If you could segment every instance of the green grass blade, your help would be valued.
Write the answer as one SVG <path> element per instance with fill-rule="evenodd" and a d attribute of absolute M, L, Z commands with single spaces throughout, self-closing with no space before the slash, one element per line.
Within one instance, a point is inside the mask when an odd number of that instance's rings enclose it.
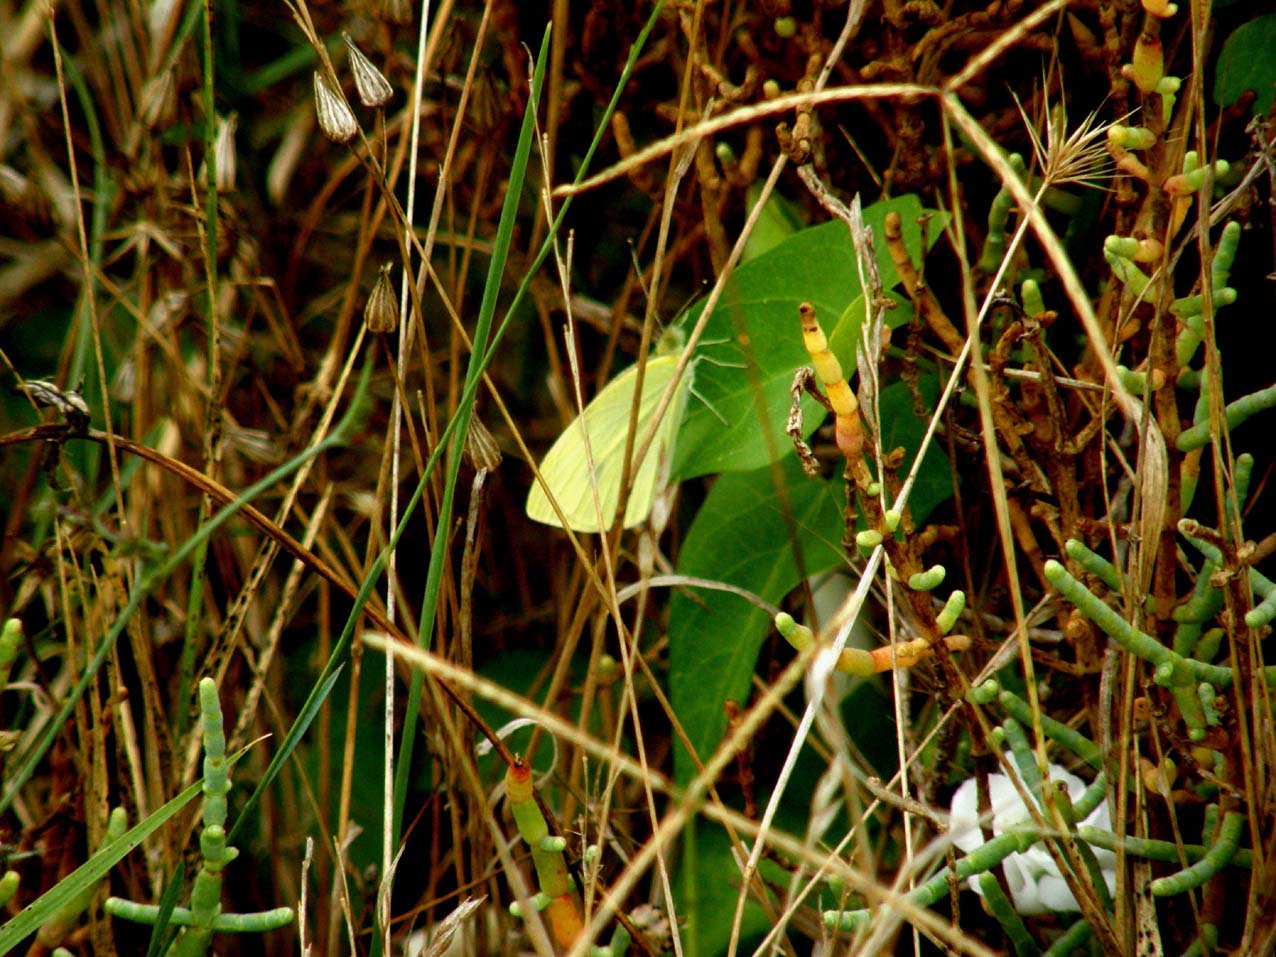
<path fill-rule="evenodd" d="M 202 791 L 202 781 L 193 784 L 126 833 L 118 840 L 106 846 L 0 928 L 0 954 L 7 953 L 38 928 L 63 906 L 102 879 L 113 866 L 167 822 Z"/>
<path fill-rule="evenodd" d="M 460 453 L 467 431 L 485 359 L 498 297 L 522 194 L 528 161 L 535 138 L 535 119 L 549 57 L 550 26 L 546 26 L 537 60 L 519 138 L 511 166 L 509 178 L 473 339 L 473 347 L 466 373 L 465 388 L 450 427 L 453 433 L 449 443 L 441 441 L 440 447 L 452 446 L 431 552 L 418 630 L 418 642 L 424 649 L 430 646 L 445 560 L 450 553 L 446 545 L 452 533 L 451 520 L 454 497 L 462 457 Z M 400 739 L 399 762 L 395 773 L 392 832 L 394 845 L 398 842 L 415 738 L 416 717 L 419 707 L 423 680 L 420 672 L 414 671 L 409 688 L 406 716 Z"/>

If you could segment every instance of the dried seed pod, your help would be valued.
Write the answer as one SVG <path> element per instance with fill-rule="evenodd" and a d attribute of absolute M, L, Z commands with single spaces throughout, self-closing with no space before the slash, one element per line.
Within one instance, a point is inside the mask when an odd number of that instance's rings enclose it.
<path fill-rule="evenodd" d="M 393 96 L 393 88 L 381 72 L 356 46 L 348 33 L 343 33 L 343 38 L 349 52 L 350 64 L 359 98 L 363 106 L 379 108 L 385 105 Z"/>
<path fill-rule="evenodd" d="M 176 110 L 176 83 L 173 69 L 169 69 L 151 77 L 143 87 L 139 110 L 139 118 L 147 130 L 175 122 Z"/>
<path fill-rule="evenodd" d="M 320 127 L 327 137 L 338 143 L 345 144 L 354 137 L 358 129 L 356 120 L 341 91 L 333 90 L 329 82 L 320 72 L 316 71 L 314 75 L 314 86 L 317 115 Z"/>
<path fill-rule="evenodd" d="M 380 267 L 380 274 L 365 305 L 364 318 L 368 331 L 375 333 L 392 333 L 397 329 L 399 312 L 390 275 L 392 264 L 388 262 Z"/>
<path fill-rule="evenodd" d="M 14 391 L 24 391 L 37 406 L 50 407 L 55 409 L 75 432 L 82 433 L 87 431 L 91 417 L 90 409 L 77 388 L 63 389 L 49 380 L 26 380 Z"/>
<path fill-rule="evenodd" d="M 496 441 L 476 414 L 471 419 L 465 443 L 465 454 L 469 462 L 476 471 L 482 470 L 493 471 L 499 466 L 502 456 Z"/>
<path fill-rule="evenodd" d="M 237 127 L 237 114 L 233 112 L 224 118 L 219 115 L 216 119 L 216 133 L 214 146 L 216 162 L 216 188 L 218 192 L 234 191 L 236 187 L 237 165 L 237 156 L 234 139 Z M 200 173 L 201 181 L 206 177 L 206 164 L 201 166 Z"/>

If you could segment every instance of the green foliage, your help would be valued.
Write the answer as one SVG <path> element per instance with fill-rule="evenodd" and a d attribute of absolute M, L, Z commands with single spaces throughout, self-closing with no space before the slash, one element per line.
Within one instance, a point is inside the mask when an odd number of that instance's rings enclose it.
<path fill-rule="evenodd" d="M 742 261 L 747 261 L 768 252 L 803 228 L 800 211 L 777 191 L 772 191 L 746 243 Z M 746 192 L 748 205 L 751 209 L 760 195 L 762 184 L 755 181 Z"/>
<path fill-rule="evenodd" d="M 583 869 L 588 914 L 658 898 L 664 878 L 633 863 L 658 848 L 680 872 L 667 908 L 689 957 L 709 957 L 776 927 L 784 951 L 906 949 L 908 920 L 955 952 L 1121 953 L 1155 905 L 1168 953 L 1242 950 L 1273 901 L 1253 863 L 1272 859 L 1272 835 L 1247 830 L 1276 744 L 1266 723 L 1276 585 L 1252 566 L 1267 560 L 1269 529 L 1257 526 L 1270 456 L 1236 455 L 1233 442 L 1262 426 L 1276 395 L 1235 375 L 1231 333 L 1270 312 L 1254 291 L 1270 268 L 1262 157 L 1214 154 L 1246 142 L 1234 106 L 1253 90 L 1255 114 L 1271 112 L 1276 13 L 1217 0 L 1207 45 L 1187 43 L 1188 7 L 1082 6 L 1045 21 L 959 10 L 935 24 L 915 4 L 858 25 L 862 43 L 830 48 L 835 18 L 748 4 L 698 9 L 695 33 L 669 4 L 605 6 L 554 25 L 553 55 L 532 8 L 489 22 L 477 1 L 444 12 L 418 80 L 404 0 L 383 0 L 353 14 L 343 5 L 166 9 L 14 35 L 0 106 L 20 132 L 3 146 L 0 216 L 11 231 L 0 288 L 3 368 L 83 387 L 95 431 L 63 441 L 54 484 L 39 459 L 53 445 L 26 399 L 6 392 L 4 595 L 31 630 L 0 629 L 4 827 L 29 827 L 1 867 L 0 899 L 14 894 L 0 949 L 79 930 L 109 868 L 132 849 L 126 887 L 164 888 L 158 902 L 111 905 L 153 927 L 150 954 L 205 952 L 211 934 L 281 925 L 288 909 L 255 911 L 256 881 L 223 880 L 237 830 L 252 868 L 288 888 L 307 836 L 340 836 L 342 853 L 315 855 L 309 920 L 317 953 L 347 946 L 332 900 L 346 887 L 354 946 L 375 956 L 408 912 L 433 931 L 452 890 L 488 894 L 478 952 L 529 949 L 507 912 L 509 886 L 562 890 L 585 833 L 609 866 Z M 523 521 L 521 448 L 557 431 L 521 401 L 548 409 L 539 341 L 558 342 L 569 297 L 585 365 L 554 380 L 625 368 L 645 305 L 654 317 L 723 274 L 743 214 L 771 167 L 778 185 L 703 331 L 672 463 L 652 458 L 685 485 L 681 522 L 577 542 Z M 837 678 L 838 711 L 800 742 L 772 715 L 717 786 L 729 810 L 772 796 L 775 760 L 792 742 L 795 765 L 765 837 L 762 882 L 741 890 L 724 829 L 698 806 L 670 828 L 666 776 L 687 783 L 693 762 L 666 733 L 665 695 L 701 758 L 722 741 L 726 701 L 746 702 L 793 654 L 769 635 L 776 604 L 803 620 L 813 573 L 842 581 L 888 554 L 894 635 L 925 644 L 947 634 L 961 653 L 891 680 Z M 856 415 L 838 407 L 845 456 L 814 480 L 800 473 L 785 430 L 793 371 L 811 361 L 795 328 L 798 302 L 811 301 L 861 403 L 870 391 L 854 377 L 865 299 L 845 225 L 826 222 L 824 199 L 863 194 L 896 334 L 872 402 L 885 446 L 914 455 L 943 374 L 967 361 L 904 515 L 879 505 L 895 475 L 854 445 Z M 162 833 L 196 788 L 106 843 L 47 894 L 60 807 L 75 807 L 68 846 L 103 828 L 102 808 L 153 806 L 182 787 L 197 673 L 234 675 L 221 691 L 248 733 L 272 733 L 247 806 L 231 817 L 216 688 L 201 687 L 208 758 L 199 876 L 180 859 L 191 842 Z M 1095 778 L 1081 801 L 951 859 L 929 811 L 1002 746 L 1042 809 L 1042 754 Z M 508 753 L 474 756 L 469 701 L 491 723 L 551 711 L 592 742 L 536 731 L 540 807 L 523 800 L 511 820 L 491 794 Z M 313 130 L 312 67 L 349 90 L 345 29 L 387 74 L 394 99 L 341 150 Z M 1020 920 L 997 869 L 1045 842 L 1068 852 L 1084 918 Z M 400 627 L 432 651 L 382 727 L 383 673 L 346 668 L 359 638 L 401 640 Z M 361 334 L 359 292 L 386 259 L 413 278 L 408 341 Z M 867 882 L 913 886 L 912 904 L 940 907 L 974 876 L 996 919 L 880 907 Z M 405 858 L 387 926 L 374 906 L 381 840 L 395 849 L 409 820 L 423 859 Z M 480 411 L 507 459 L 482 492 L 462 461 L 461 441 Z M 893 209 L 914 262 L 945 238 L 920 283 L 899 288 L 882 223 Z M 1111 907 L 1091 848 L 1125 853 L 1131 906 Z M 1044 50 L 1053 59 L 1037 90 L 1015 84 L 1027 123 L 1017 130 L 1004 78 Z M 799 883 L 819 868 L 866 880 L 849 903 Z M 1093 147 L 1119 164 L 1118 177 L 1056 176 Z M 908 757 L 908 812 L 862 778 L 894 771 Z M 812 941 L 814 909 L 832 906 L 828 925 L 874 935 L 874 942 Z M 399 732 L 393 814 L 383 821 L 384 736 Z M 471 670 L 521 699 L 506 715 L 464 684 Z M 1027 216 L 1021 184 L 1063 235 L 1020 239 Z M 973 27 L 995 62 L 934 55 Z M 1113 833 L 1076 820 L 1103 802 L 1134 811 Z M 1102 103 L 1088 135 L 1066 141 L 1066 112 Z M 518 880 L 492 838 L 534 823 L 530 849 L 510 844 Z M 993 296 L 1018 287 L 1025 310 L 995 305 L 984 329 L 969 321 Z M 1032 655 L 991 657 L 1025 623 Z M 329 432 L 366 355 L 357 408 Z M 621 162 L 572 197 L 562 179 Z M 242 128 L 225 153 L 215 139 L 233 110 Z M 960 481 L 962 498 L 938 523 L 925 521 Z M 804 436 L 820 427 L 822 407 L 803 397 Z M 1219 111 L 1193 97 L 1189 78 L 1205 78 Z M 1113 393 L 1111 350 L 1135 399 Z M 621 673 L 617 644 L 653 675 Z M 660 491 L 654 474 L 637 482 L 639 507 Z M 664 576 L 670 569 L 759 599 Z M 525 751 L 533 731 L 522 727 L 504 744 Z M 1218 222 L 1198 206 L 1212 181 Z M 1237 922 L 1243 882 L 1255 913 Z M 374 595 L 391 582 L 396 616 Z"/>
<path fill-rule="evenodd" d="M 223 720 L 216 683 L 206 676 L 199 683 L 201 728 L 205 755 L 201 788 L 204 798 L 202 810 L 203 829 L 199 840 L 201 863 L 192 886 L 189 908 L 174 908 L 167 896 L 162 905 L 148 905 L 120 898 L 108 898 L 106 909 L 108 913 L 120 918 L 155 926 L 157 930 L 170 923 L 182 928 L 168 951 L 171 957 L 202 957 L 207 951 L 214 932 L 254 933 L 280 929 L 293 921 L 293 911 L 289 906 L 253 913 L 238 914 L 222 913 L 221 906 L 224 869 L 238 857 L 238 851 L 227 843 L 225 824 L 230 783 Z"/>
<path fill-rule="evenodd" d="M 839 542 L 841 519 L 836 491 L 829 483 L 808 481 L 792 457 L 772 468 L 723 475 L 714 485 L 686 539 L 679 556 L 678 573 L 740 586 L 773 603 L 779 600 L 807 576 L 846 564 Z M 692 594 L 675 593 L 670 610 L 670 694 L 675 711 L 701 758 L 710 753 L 725 729 L 724 700 L 746 701 L 758 651 L 772 619 L 767 612 L 732 594 L 698 589 Z M 683 785 L 692 777 L 695 769 L 679 745 L 675 757 L 675 779 Z M 773 485 L 773 474 L 781 479 Z"/>
<path fill-rule="evenodd" d="M 1234 30 L 1224 44 L 1215 66 L 1213 101 L 1220 107 L 1230 106 L 1249 90 L 1256 94 L 1251 110 L 1253 115 L 1258 116 L 1266 113 L 1270 108 L 1276 95 L 1276 59 L 1271 55 L 1276 46 L 1276 13 L 1270 13 L 1251 20 Z"/>
<path fill-rule="evenodd" d="M 0 952 L 5 954 L 70 903 L 93 891 L 109 870 L 156 831 L 170 820 L 201 792 L 202 784 L 197 781 L 116 840 L 106 845 L 70 874 L 66 876 L 17 915 L 0 927 Z"/>
<path fill-rule="evenodd" d="M 847 564 L 842 547 L 844 488 L 840 478 L 808 480 L 792 456 L 775 467 L 728 474 L 716 481 L 695 519 L 679 554 L 678 573 L 735 585 L 776 604 L 806 578 Z M 725 729 L 724 700 L 746 701 L 760 645 L 771 627 L 771 615 L 726 591 L 698 590 L 676 593 L 670 607 L 670 694 L 675 710 L 702 758 L 711 752 Z M 911 394 L 903 383 L 885 388 L 880 401 L 886 450 L 900 446 L 915 455 L 925 424 L 913 415 Z M 946 456 L 932 445 L 909 503 L 916 521 L 920 522 L 952 492 Z M 675 753 L 675 777 L 681 784 L 690 779 L 692 767 L 680 746 Z M 925 379 L 921 390 L 924 400 L 932 403 L 939 390 L 935 380 Z"/>
<path fill-rule="evenodd" d="M 784 427 L 790 406 L 789 387 L 795 370 L 809 362 L 798 329 L 798 304 L 809 301 L 827 322 L 844 315 L 860 293 L 854 249 L 845 224 L 832 222 L 800 231 L 773 248 L 737 268 L 705 328 L 695 383 L 701 402 L 691 399 L 679 433 L 673 473 L 683 479 L 708 474 L 756 469 L 789 453 Z M 921 259 L 923 231 L 918 222 L 924 211 L 916 196 L 908 195 L 868 206 L 863 219 L 879 238 L 884 235 L 884 217 L 893 210 L 901 215 L 906 246 L 915 263 Z M 876 254 L 885 289 L 899 282 L 884 242 L 879 239 Z M 809 397 L 803 400 L 808 435 L 816 427 L 818 406 Z M 943 219 L 936 214 L 929 219 L 926 234 L 928 249 L 942 231 Z M 887 325 L 896 326 L 908 321 L 908 313 L 898 308 L 887 313 Z M 841 358 L 848 377 L 855 369 L 854 355 Z"/>
<path fill-rule="evenodd" d="M 723 875 L 738 873 L 738 868 L 731 844 L 724 829 L 710 822 L 696 821 L 684 833 L 684 854 L 677 887 L 679 912 L 687 916 L 687 944 L 696 954 L 713 955 L 724 953 L 730 935 L 738 889 L 732 881 L 722 880 Z M 741 936 L 745 942 L 756 941 L 770 924 L 759 903 L 750 898 L 745 907 Z"/>

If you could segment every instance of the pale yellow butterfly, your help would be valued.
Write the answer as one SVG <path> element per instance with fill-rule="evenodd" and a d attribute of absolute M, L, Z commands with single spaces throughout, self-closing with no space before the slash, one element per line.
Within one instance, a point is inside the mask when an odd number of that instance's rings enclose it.
<path fill-rule="evenodd" d="M 540 465 L 540 474 L 571 528 L 578 532 L 596 533 L 610 528 L 619 504 L 627 430 L 637 384 L 637 365 L 625 369 L 603 388 L 554 443 Z M 622 524 L 628 529 L 647 520 L 672 459 L 677 432 L 685 410 L 686 397 L 692 386 L 693 363 L 688 365 L 640 463 L 632 472 L 631 489 Z M 680 330 L 670 329 L 662 338 L 656 354 L 647 361 L 642 394 L 639 400 L 633 449 L 635 453 L 649 430 L 661 398 L 673 378 L 683 337 Z M 563 526 L 540 482 L 531 485 L 525 509 L 532 520 L 559 527 Z M 585 451 L 585 436 L 588 435 L 599 501 L 596 508 Z"/>

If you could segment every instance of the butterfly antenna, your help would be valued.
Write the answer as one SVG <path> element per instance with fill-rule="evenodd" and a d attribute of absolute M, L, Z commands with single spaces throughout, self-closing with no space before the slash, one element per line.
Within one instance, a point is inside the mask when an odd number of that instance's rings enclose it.
<path fill-rule="evenodd" d="M 693 385 L 689 385 L 689 390 L 692 395 L 704 404 L 707 409 L 715 415 L 724 426 L 729 425 L 728 421 L 721 415 L 718 411 Z"/>

